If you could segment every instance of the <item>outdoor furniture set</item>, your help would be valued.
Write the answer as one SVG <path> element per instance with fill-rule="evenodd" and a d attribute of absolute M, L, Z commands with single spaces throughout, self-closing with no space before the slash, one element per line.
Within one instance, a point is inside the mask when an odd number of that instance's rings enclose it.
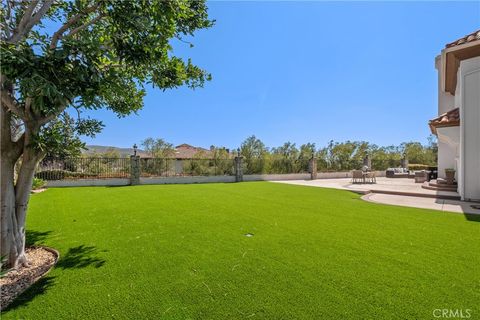
<path fill-rule="evenodd" d="M 406 168 L 388 168 L 386 171 L 386 177 L 389 178 L 412 178 L 414 177 L 413 173 Z"/>
<path fill-rule="evenodd" d="M 376 176 L 375 172 L 371 171 L 357 170 L 353 170 L 352 173 L 352 183 L 376 183 Z"/>
<path fill-rule="evenodd" d="M 413 171 L 406 168 L 388 168 L 386 171 L 386 178 L 411 178 L 415 179 L 415 183 L 421 183 L 432 180 L 437 178 L 437 172 L 436 167 L 429 167 L 429 170 L 419 170 Z"/>

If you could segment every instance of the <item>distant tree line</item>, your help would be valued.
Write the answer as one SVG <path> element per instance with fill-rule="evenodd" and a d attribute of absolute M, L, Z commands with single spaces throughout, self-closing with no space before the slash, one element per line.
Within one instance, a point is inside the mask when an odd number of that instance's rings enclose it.
<path fill-rule="evenodd" d="M 391 167 L 399 167 L 402 158 L 406 157 L 412 166 L 437 166 L 437 144 L 434 136 L 429 137 L 426 145 L 419 142 L 405 142 L 398 145 L 380 146 L 364 141 L 348 141 L 342 142 L 330 141 L 326 146 L 319 148 L 313 143 L 306 143 L 299 146 L 291 142 L 286 142 L 281 146 L 269 148 L 256 136 L 252 135 L 243 141 L 238 150 L 230 151 L 224 147 L 211 146 L 208 155 L 201 151 L 193 156 L 197 161 L 186 162 L 184 168 L 193 173 L 211 171 L 214 164 L 218 167 L 221 172 L 229 172 L 231 168 L 230 161 L 239 153 L 243 158 L 244 174 L 287 173 L 309 172 L 309 161 L 314 155 L 317 160 L 317 170 L 326 172 L 331 171 L 346 171 L 362 168 L 364 158 L 368 155 L 371 160 L 372 170 L 384 170 Z M 142 149 L 151 157 L 160 159 L 173 157 L 175 153 L 174 145 L 162 139 L 147 138 L 141 142 Z M 95 153 L 83 156 L 92 157 L 119 158 L 118 151 L 112 149 L 102 153 Z M 197 160 L 209 158 L 203 162 Z"/>
<path fill-rule="evenodd" d="M 268 149 L 261 140 L 254 136 L 250 136 L 240 145 L 240 153 L 243 157 L 245 166 L 245 173 L 249 174 L 272 173 L 287 173 L 308 172 L 308 161 L 314 154 L 317 160 L 317 171 L 346 171 L 362 168 L 364 158 L 368 155 L 371 160 L 373 170 L 384 170 L 391 167 L 399 167 L 402 158 L 406 157 L 411 165 L 435 166 L 437 162 L 437 144 L 434 136 L 429 136 L 426 146 L 419 142 L 405 142 L 398 145 L 380 146 L 364 141 L 354 141 L 336 142 L 332 140 L 324 148 L 316 148 L 315 143 L 306 143 L 297 147 L 295 143 L 287 142 L 281 146 Z"/>
<path fill-rule="evenodd" d="M 346 171 L 363 168 L 363 159 L 368 155 L 374 170 L 384 170 L 391 167 L 399 167 L 402 158 L 406 157 L 411 165 L 435 166 L 437 162 L 437 144 L 434 136 L 429 136 L 427 145 L 419 142 L 404 142 L 399 145 L 381 146 L 364 141 L 350 141 L 340 142 L 330 141 L 327 146 L 318 149 L 314 143 L 306 143 L 299 146 L 291 142 L 286 142 L 281 146 L 269 148 L 256 136 L 252 135 L 244 140 L 240 145 L 239 152 L 243 158 L 244 170 L 245 174 L 280 173 L 296 173 L 309 171 L 309 160 L 315 155 L 318 171 Z M 173 154 L 174 150 L 173 144 L 167 142 L 162 139 L 147 138 L 141 144 L 146 152 L 153 157 L 163 158 Z M 210 149 L 212 153 L 210 157 L 218 161 L 233 158 L 237 152 L 228 152 L 226 148 L 212 146 Z M 194 157 L 199 159 L 206 158 L 201 152 Z M 197 171 L 202 171 L 202 168 L 196 168 Z M 197 161 L 196 166 L 201 165 Z"/>

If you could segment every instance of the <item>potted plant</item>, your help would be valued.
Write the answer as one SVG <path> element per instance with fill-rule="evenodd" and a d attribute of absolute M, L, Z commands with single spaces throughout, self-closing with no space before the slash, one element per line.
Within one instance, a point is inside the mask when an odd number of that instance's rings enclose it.
<path fill-rule="evenodd" d="M 451 168 L 447 168 L 446 170 L 445 168 L 446 179 L 446 183 L 450 185 L 454 184 L 455 176 L 455 170 Z"/>

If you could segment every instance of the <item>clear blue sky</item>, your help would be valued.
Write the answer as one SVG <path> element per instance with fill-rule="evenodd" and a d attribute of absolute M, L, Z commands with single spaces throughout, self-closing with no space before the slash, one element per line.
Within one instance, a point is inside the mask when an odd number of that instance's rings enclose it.
<path fill-rule="evenodd" d="M 186 143 L 207 147 L 214 145 L 236 148 L 247 136 L 254 134 L 271 147 L 290 141 L 300 144 L 312 141 L 321 147 L 331 140 L 365 140 L 381 145 L 389 145 L 414 140 L 425 142 L 429 134 L 427 123 L 437 112 L 437 83 L 434 59 L 445 44 L 480 28 L 480 2 L 460 3 L 454 2 L 209 2 L 209 15 L 217 21 L 215 27 L 197 33 L 193 40 L 195 47 L 191 49 L 186 45 L 177 45 L 176 54 L 191 57 L 196 64 L 212 73 L 213 80 L 200 89 L 194 91 L 184 88 L 164 92 L 149 88 L 144 108 L 139 114 L 119 119 L 107 111 L 96 111 L 92 115 L 104 121 L 106 128 L 94 139 L 84 140 L 89 144 L 129 147 L 147 137 L 160 137 L 175 144 Z"/>

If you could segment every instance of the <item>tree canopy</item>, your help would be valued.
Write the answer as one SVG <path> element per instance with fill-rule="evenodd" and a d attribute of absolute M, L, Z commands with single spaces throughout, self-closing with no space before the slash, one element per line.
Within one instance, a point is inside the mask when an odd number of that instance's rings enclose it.
<path fill-rule="evenodd" d="M 246 174 L 275 173 L 295 173 L 308 171 L 308 161 L 314 155 L 317 160 L 317 171 L 346 171 L 362 168 L 364 158 L 368 155 L 372 162 L 372 170 L 384 170 L 390 167 L 399 167 L 401 158 L 406 157 L 412 165 L 437 166 L 437 145 L 433 136 L 429 137 L 427 145 L 419 142 L 405 142 L 395 146 L 380 146 L 364 141 L 352 141 L 336 142 L 332 140 L 325 147 L 317 148 L 314 143 L 306 143 L 297 148 L 294 143 L 287 142 L 280 146 L 269 149 L 260 139 L 254 136 L 249 136 L 241 145 L 241 154 L 244 158 Z"/>
<path fill-rule="evenodd" d="M 149 0 L 135 1 L 103 0 L 96 1 L 84 0 L 70 1 L 2 1 L 1 34 L 2 103 L 17 117 L 25 122 L 33 122 L 40 127 L 56 118 L 69 106 L 77 110 L 107 108 L 122 117 L 142 108 L 146 84 L 165 90 L 183 85 L 193 88 L 203 85 L 204 81 L 210 79 L 210 74 L 193 64 L 189 59 L 185 61 L 173 54 L 172 39 L 193 35 L 196 30 L 212 26 L 213 21 L 208 19 L 205 2 L 201 1 L 159 1 Z M 102 128 L 95 120 L 78 120 L 77 132 L 81 134 L 94 134 Z"/>
<path fill-rule="evenodd" d="M 142 141 L 141 144 L 146 152 L 152 157 L 157 158 L 171 158 L 174 154 L 174 145 L 160 138 L 155 139 L 150 137 Z"/>
<path fill-rule="evenodd" d="M 96 135 L 103 126 L 101 122 L 84 116 L 86 110 L 109 109 L 120 117 L 136 112 L 142 108 L 146 85 L 164 90 L 185 85 L 191 88 L 200 87 L 211 78 L 210 74 L 187 59 L 174 55 L 173 39 L 180 44 L 194 46 L 188 41 L 197 30 L 211 27 L 214 22 L 208 16 L 206 2 L 201 0 L 79 0 L 67 1 L 45 0 L 3 0 L 0 7 L 1 73 L 0 79 L 1 171 L 2 206 L 1 255 L 7 256 L 8 264 L 15 266 L 26 262 L 24 251 L 25 239 L 25 218 L 35 167 L 46 154 L 57 156 L 75 155 L 83 145 L 79 135 Z M 21 165 L 16 179 L 14 167 L 21 157 Z"/>

